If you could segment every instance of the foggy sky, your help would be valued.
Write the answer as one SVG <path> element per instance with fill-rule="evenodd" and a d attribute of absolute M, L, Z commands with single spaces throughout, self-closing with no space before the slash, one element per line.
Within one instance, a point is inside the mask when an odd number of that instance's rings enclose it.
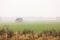
<path fill-rule="evenodd" d="M 59 17 L 60 15 L 60 0 L 0 0 L 0 16 L 3 17 L 41 17 L 39 16 L 44 17 Z"/>

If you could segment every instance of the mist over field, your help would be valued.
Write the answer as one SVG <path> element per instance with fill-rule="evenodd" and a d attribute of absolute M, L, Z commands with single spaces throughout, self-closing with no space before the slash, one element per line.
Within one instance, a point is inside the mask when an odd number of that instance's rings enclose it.
<path fill-rule="evenodd" d="M 51 18 L 53 17 L 0 17 L 0 22 L 7 22 L 5 23 L 10 22 L 12 23 L 17 21 L 15 20 L 18 18 L 22 18 L 23 20 L 23 22 L 60 22 L 60 18 L 58 17 L 53 18 L 55 17 Z"/>
<path fill-rule="evenodd" d="M 15 22 L 16 18 L 21 18 L 19 17 L 23 18 L 23 22 L 39 22 L 52 21 L 53 23 L 53 21 L 57 22 L 55 21 L 60 21 L 60 0 L 0 0 L 0 22 Z"/>

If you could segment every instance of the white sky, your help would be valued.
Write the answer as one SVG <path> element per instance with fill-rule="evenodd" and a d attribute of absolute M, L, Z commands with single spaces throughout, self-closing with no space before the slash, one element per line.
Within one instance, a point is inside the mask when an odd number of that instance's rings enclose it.
<path fill-rule="evenodd" d="M 60 16 L 60 0 L 0 0 L 0 16 L 5 17 L 41 17 L 39 16 L 44 17 L 56 17 Z"/>

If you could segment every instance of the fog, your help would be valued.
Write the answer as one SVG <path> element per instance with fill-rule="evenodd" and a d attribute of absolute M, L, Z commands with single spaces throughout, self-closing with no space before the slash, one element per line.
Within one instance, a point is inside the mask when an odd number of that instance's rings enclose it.
<path fill-rule="evenodd" d="M 60 15 L 60 0 L 0 0 L 0 16 L 3 17 L 59 17 Z"/>
<path fill-rule="evenodd" d="M 22 18 L 24 20 L 21 22 L 58 22 L 56 21 L 60 22 L 60 17 L 54 17 L 56 18 L 52 17 L 48 18 L 50 17 L 0 17 L 0 22 L 4 23 L 4 22 L 8 23 L 7 22 L 15 23 L 17 18 Z"/>
<path fill-rule="evenodd" d="M 60 0 L 0 0 L 0 22 L 15 22 L 16 18 L 22 17 L 24 22 L 36 22 L 39 21 L 37 22 L 41 21 L 39 22 L 44 21 L 60 21 Z M 57 20 L 56 18 L 57 16 Z"/>

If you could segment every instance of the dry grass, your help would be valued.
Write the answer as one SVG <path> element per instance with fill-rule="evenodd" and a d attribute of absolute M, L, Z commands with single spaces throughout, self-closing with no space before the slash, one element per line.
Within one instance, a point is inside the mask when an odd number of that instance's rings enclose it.
<path fill-rule="evenodd" d="M 60 40 L 60 31 L 51 30 L 49 31 L 45 31 L 40 34 L 38 34 L 30 30 L 24 30 L 22 33 L 18 32 L 14 32 L 10 30 L 6 29 L 5 30 L 4 28 L 0 30 L 0 40 Z"/>

